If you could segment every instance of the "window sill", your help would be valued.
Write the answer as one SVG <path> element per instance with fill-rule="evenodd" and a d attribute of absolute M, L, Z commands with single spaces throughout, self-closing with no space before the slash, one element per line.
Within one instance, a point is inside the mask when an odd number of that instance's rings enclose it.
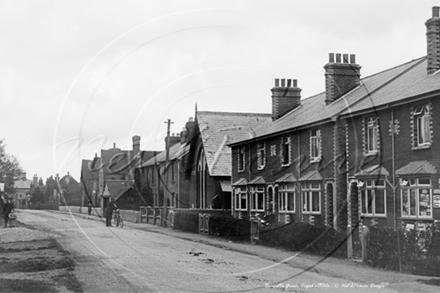
<path fill-rule="evenodd" d="M 307 212 L 303 211 L 302 214 L 311 215 L 321 215 L 321 212 Z"/>
<path fill-rule="evenodd" d="M 431 148 L 431 144 L 427 144 L 425 145 L 421 145 L 413 147 L 412 146 L 412 150 L 420 150 L 427 149 Z"/>
<path fill-rule="evenodd" d="M 433 220 L 433 217 L 431 216 L 403 216 L 400 218 L 405 219 L 421 220 Z"/>
<path fill-rule="evenodd" d="M 291 166 L 291 163 L 286 163 L 288 164 L 281 164 L 281 167 L 287 167 Z"/>
<path fill-rule="evenodd" d="M 265 165 L 263 166 L 258 166 L 257 170 L 258 168 L 258 171 L 263 170 L 265 169 Z"/>
<path fill-rule="evenodd" d="M 365 214 L 361 214 L 362 217 L 367 218 L 387 218 L 387 215 L 379 215 Z"/>
<path fill-rule="evenodd" d="M 239 170 L 236 172 L 241 173 L 242 173 L 246 170 L 242 169 L 244 170 Z"/>
<path fill-rule="evenodd" d="M 295 214 L 295 211 L 293 210 L 289 211 L 291 210 L 284 211 L 286 210 L 279 211 L 280 214 Z"/>
<path fill-rule="evenodd" d="M 378 154 L 380 152 L 376 150 L 377 151 L 364 152 L 363 155 L 366 156 L 374 156 Z"/>
<path fill-rule="evenodd" d="M 310 163 L 319 163 L 321 161 L 322 157 L 314 157 L 316 158 L 311 158 Z"/>

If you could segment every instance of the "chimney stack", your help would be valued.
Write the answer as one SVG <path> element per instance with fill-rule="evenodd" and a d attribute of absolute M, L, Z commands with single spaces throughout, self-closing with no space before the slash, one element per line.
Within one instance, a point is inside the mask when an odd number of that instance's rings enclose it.
<path fill-rule="evenodd" d="M 440 7 L 436 6 L 432 8 L 432 18 L 427 20 L 425 24 L 427 29 L 426 36 L 427 34 L 427 70 L 428 74 L 432 74 L 440 69 L 440 19 L 439 15 Z"/>
<path fill-rule="evenodd" d="M 132 137 L 133 145 L 133 150 L 136 154 L 137 153 L 140 151 L 140 143 L 141 137 L 136 135 Z"/>
<path fill-rule="evenodd" d="M 281 86 L 280 83 L 280 79 L 275 79 L 275 86 L 271 89 L 272 93 L 272 120 L 274 121 L 278 119 L 297 107 L 301 105 L 301 89 L 297 87 L 297 79 L 281 79 Z"/>
<path fill-rule="evenodd" d="M 38 178 L 37 174 L 34 174 L 33 180 L 33 184 L 34 188 L 38 186 Z"/>
<path fill-rule="evenodd" d="M 190 117 L 188 121 L 185 125 L 186 131 L 186 144 L 192 143 L 191 142 L 196 135 L 197 130 L 197 126 L 196 123 L 192 117 Z"/>
<path fill-rule="evenodd" d="M 330 52 L 329 57 L 329 63 L 324 66 L 325 70 L 326 94 L 325 101 L 327 105 L 331 103 L 359 85 L 360 83 L 360 71 L 361 67 L 356 63 L 354 54 L 349 55 L 344 53 L 341 57 L 341 53 L 335 54 Z M 342 62 L 340 61 L 342 56 Z"/>
<path fill-rule="evenodd" d="M 167 146 L 167 137 L 165 137 L 165 149 L 168 149 L 168 147 L 172 147 L 174 145 L 178 143 L 180 143 L 181 139 L 178 133 L 172 133 L 171 135 L 170 133 L 169 142 L 169 146 Z"/>
<path fill-rule="evenodd" d="M 180 133 L 180 142 L 181 144 L 185 144 L 187 139 L 187 130 L 185 126 L 182 131 Z"/>

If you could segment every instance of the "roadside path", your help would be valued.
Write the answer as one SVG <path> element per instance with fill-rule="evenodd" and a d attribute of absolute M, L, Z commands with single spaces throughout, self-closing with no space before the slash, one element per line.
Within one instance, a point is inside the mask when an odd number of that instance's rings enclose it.
<path fill-rule="evenodd" d="M 381 286 L 391 287 L 398 292 L 440 292 L 440 286 L 427 285 L 421 282 L 424 280 L 440 283 L 440 278 L 420 276 L 407 274 L 370 267 L 360 262 L 344 259 L 329 257 L 324 259 L 319 256 L 288 251 L 256 244 L 235 242 L 219 237 L 195 233 L 190 233 L 170 228 L 166 228 L 155 225 L 143 223 L 134 223 L 125 221 L 124 225 L 142 230 L 164 234 L 191 241 L 198 242 L 255 256 L 280 263 L 284 262 L 294 267 L 312 271 L 327 276 L 348 279 L 354 282 L 346 286 L 377 285 L 378 287 L 373 291 L 380 290 Z M 88 219 L 102 221 L 99 217 L 80 214 L 73 214 L 76 216 L 84 217 Z"/>
<path fill-rule="evenodd" d="M 440 287 L 426 284 L 423 282 L 435 282 L 440 285 L 440 278 L 419 276 L 406 274 L 369 267 L 362 263 L 349 260 L 330 257 L 324 259 L 319 256 L 288 251 L 255 244 L 235 242 L 219 237 L 201 234 L 184 232 L 169 228 L 160 227 L 152 224 L 141 223 L 123 222 L 126 226 L 155 233 L 159 233 L 195 242 L 206 244 L 225 249 L 239 252 L 260 257 L 260 258 L 280 263 L 285 263 L 293 267 L 302 269 L 305 271 L 311 271 L 325 276 L 346 279 L 352 282 L 340 286 L 352 287 L 369 286 L 372 292 L 376 292 L 383 288 L 393 289 L 397 292 L 440 292 Z M 71 214 L 75 217 L 80 217 L 96 221 L 101 221 L 104 226 L 104 221 L 98 217 L 81 214 Z M 289 284 L 289 280 L 285 280 L 285 284 Z M 115 227 L 111 229 L 122 229 Z"/>

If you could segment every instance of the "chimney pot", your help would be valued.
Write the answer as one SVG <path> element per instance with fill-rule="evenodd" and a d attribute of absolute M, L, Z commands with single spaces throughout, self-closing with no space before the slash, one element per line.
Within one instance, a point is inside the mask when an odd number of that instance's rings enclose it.
<path fill-rule="evenodd" d="M 348 54 L 343 54 L 343 63 L 349 63 Z"/>
<path fill-rule="evenodd" d="M 281 87 L 278 86 L 279 84 L 276 79 L 275 87 L 271 89 L 272 93 L 272 121 L 276 120 L 283 116 L 297 107 L 301 105 L 301 89 L 297 87 L 297 80 L 293 79 L 281 79 Z"/>
<path fill-rule="evenodd" d="M 329 63 L 334 63 L 335 59 L 334 56 L 335 58 L 334 54 L 335 55 L 334 53 L 330 53 L 329 56 Z"/>
<path fill-rule="evenodd" d="M 355 64 L 356 63 L 355 58 L 355 54 L 351 54 L 350 57 L 350 62 L 351 64 Z"/>
<path fill-rule="evenodd" d="M 341 63 L 341 55 L 342 54 L 338 53 L 336 55 L 336 63 Z"/>
<path fill-rule="evenodd" d="M 275 87 L 279 87 L 279 79 L 277 79 L 279 78 L 275 79 Z"/>
<path fill-rule="evenodd" d="M 440 17 L 439 12 L 440 11 L 440 7 L 436 6 L 432 8 L 432 17 Z"/>

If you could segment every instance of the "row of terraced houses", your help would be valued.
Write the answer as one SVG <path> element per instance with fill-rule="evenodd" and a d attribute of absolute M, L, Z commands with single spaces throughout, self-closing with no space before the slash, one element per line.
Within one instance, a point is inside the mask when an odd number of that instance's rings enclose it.
<path fill-rule="evenodd" d="M 316 225 L 325 225 L 344 231 L 360 224 L 397 227 L 422 226 L 440 220 L 440 84 L 440 28 L 439 7 L 433 7 L 431 18 L 426 21 L 427 55 L 361 79 L 361 68 L 353 54 L 330 53 L 328 63 L 324 65 L 325 92 L 306 98 L 302 97 L 298 81 L 294 79 L 276 79 L 272 92 L 272 114 L 209 112 L 196 110 L 194 118 L 188 121 L 181 133 L 171 135 L 166 138 L 164 151 L 140 151 L 139 145 L 140 136 L 133 137 L 133 150 L 125 151 L 115 148 L 102 151 L 101 156 L 83 161 L 82 176 L 84 197 L 104 208 L 109 197 L 113 197 L 121 207 L 136 209 L 143 205 L 159 208 L 221 211 L 237 217 L 271 216 L 272 221 L 285 222 L 304 222 Z"/>

